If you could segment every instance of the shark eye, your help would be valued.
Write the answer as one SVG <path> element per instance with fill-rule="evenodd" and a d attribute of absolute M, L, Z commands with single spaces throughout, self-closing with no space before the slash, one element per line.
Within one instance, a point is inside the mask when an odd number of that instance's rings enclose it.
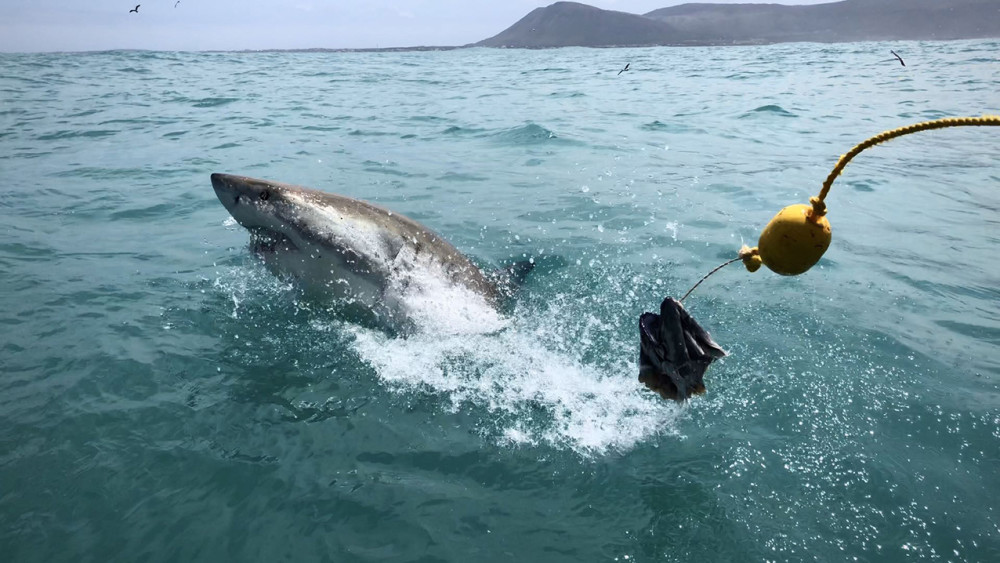
<path fill-rule="evenodd" d="M 266 190 L 261 192 L 259 196 L 260 200 L 265 201 L 269 199 L 270 195 L 269 191 L 266 191 Z"/>

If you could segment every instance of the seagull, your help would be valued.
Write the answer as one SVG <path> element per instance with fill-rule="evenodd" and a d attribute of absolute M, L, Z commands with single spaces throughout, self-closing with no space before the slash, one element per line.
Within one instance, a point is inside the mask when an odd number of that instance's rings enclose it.
<path fill-rule="evenodd" d="M 623 72 L 628 71 L 630 67 L 630 63 L 627 63 L 624 68 L 619 71 L 618 75 L 619 75 Z"/>
<path fill-rule="evenodd" d="M 142 5 L 140 4 L 141 5 L 136 5 L 134 9 L 130 10 L 129 13 L 133 13 L 133 12 L 138 14 L 139 7 Z"/>
<path fill-rule="evenodd" d="M 906 66 L 904 61 L 903 60 L 895 51 L 891 50 L 890 49 L 891 54 L 893 54 L 896 59 L 898 59 L 902 66 Z"/>

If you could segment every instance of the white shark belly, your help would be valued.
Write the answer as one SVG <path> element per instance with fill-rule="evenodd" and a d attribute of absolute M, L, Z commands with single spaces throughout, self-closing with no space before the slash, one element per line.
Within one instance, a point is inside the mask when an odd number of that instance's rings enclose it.
<path fill-rule="evenodd" d="M 454 281 L 446 266 L 427 255 L 421 256 L 405 246 L 390 263 L 361 264 L 350 255 L 300 241 L 298 246 L 287 241 L 254 250 L 265 265 L 276 274 L 293 278 L 307 294 L 325 299 L 332 299 L 338 308 L 354 312 L 355 316 L 373 319 L 376 324 L 406 331 L 415 327 L 433 326 L 447 332 L 473 332 L 497 330 L 507 324 L 489 299 L 471 288 Z"/>
<path fill-rule="evenodd" d="M 318 247 L 302 247 L 294 245 L 287 241 L 281 241 L 268 249 L 253 249 L 266 266 L 277 274 L 293 278 L 309 293 L 357 304 L 369 308 L 377 308 L 384 301 L 383 296 L 387 283 L 385 276 L 359 271 L 351 262 L 349 258 L 337 252 Z"/>

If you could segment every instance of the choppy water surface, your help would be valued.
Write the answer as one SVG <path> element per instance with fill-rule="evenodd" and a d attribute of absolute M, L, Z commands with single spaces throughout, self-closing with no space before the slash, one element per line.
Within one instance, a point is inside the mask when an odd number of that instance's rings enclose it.
<path fill-rule="evenodd" d="M 994 561 L 1000 559 L 1000 265 L 1000 135 L 996 129 L 943 130 L 907 137 L 867 152 L 851 164 L 828 198 L 834 243 L 817 269 L 794 279 L 730 266 L 688 300 L 689 309 L 731 353 L 707 373 L 708 394 L 682 406 L 664 403 L 636 383 L 637 317 L 734 254 L 783 206 L 808 200 L 842 152 L 876 132 L 931 118 L 1000 112 L 1000 43 L 981 41 L 673 49 L 513 51 L 472 50 L 432 53 L 143 53 L 0 55 L 0 466 L 0 550 L 5 561 L 876 561 Z M 211 171 L 283 180 L 375 201 L 426 223 L 487 267 L 531 256 L 538 264 L 512 311 L 498 323 L 455 323 L 446 307 L 419 333 L 403 339 L 354 324 L 266 271 L 248 251 L 246 232 L 232 223 L 209 185 Z M 884 62 L 890 46 L 906 58 L 906 68 Z"/>

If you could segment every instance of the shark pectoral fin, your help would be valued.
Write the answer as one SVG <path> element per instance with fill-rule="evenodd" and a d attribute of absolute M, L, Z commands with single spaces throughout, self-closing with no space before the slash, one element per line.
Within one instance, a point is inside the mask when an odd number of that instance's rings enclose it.
<path fill-rule="evenodd" d="M 522 260 L 509 265 L 504 268 L 503 269 L 509 283 L 515 286 L 523 285 L 528 275 L 534 268 L 535 264 L 533 260 Z"/>
<path fill-rule="evenodd" d="M 512 297 L 524 283 L 529 273 L 534 269 L 535 265 L 534 260 L 521 260 L 504 267 L 496 270 L 488 276 L 496 285 L 499 290 L 502 297 L 506 299 Z"/>
<path fill-rule="evenodd" d="M 661 305 L 660 314 L 645 313 L 640 316 L 640 343 L 639 380 L 652 390 L 656 391 L 665 398 L 682 401 L 692 395 L 706 392 L 703 379 L 708 366 L 716 359 L 727 354 L 688 313 L 678 301 L 668 296 Z"/>

